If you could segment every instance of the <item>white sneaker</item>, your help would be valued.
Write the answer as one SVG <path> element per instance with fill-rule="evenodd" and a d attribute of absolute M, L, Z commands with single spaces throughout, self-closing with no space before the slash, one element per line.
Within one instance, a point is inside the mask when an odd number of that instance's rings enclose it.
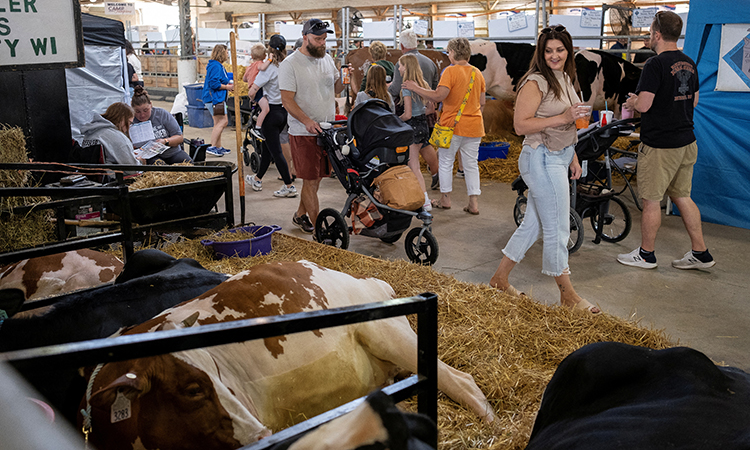
<path fill-rule="evenodd" d="M 683 257 L 682 259 L 672 261 L 672 266 L 678 269 L 704 269 L 709 268 L 715 265 L 715 260 L 708 262 L 703 262 L 693 256 L 692 251 L 688 251 Z"/>
<path fill-rule="evenodd" d="M 285 197 L 289 198 L 298 196 L 297 195 L 297 191 L 295 186 L 293 185 L 290 187 L 285 186 L 287 185 L 283 185 L 281 189 L 276 191 L 272 194 L 276 197 Z"/>
<path fill-rule="evenodd" d="M 256 191 L 261 191 L 262 189 L 262 181 L 255 178 L 255 175 L 246 175 L 245 178 L 246 182 L 251 185 L 252 189 Z"/>
<path fill-rule="evenodd" d="M 652 269 L 657 267 L 657 263 L 651 263 L 646 261 L 641 257 L 640 252 L 640 247 L 629 253 L 625 254 L 618 254 L 617 261 L 625 265 L 647 269 Z"/>

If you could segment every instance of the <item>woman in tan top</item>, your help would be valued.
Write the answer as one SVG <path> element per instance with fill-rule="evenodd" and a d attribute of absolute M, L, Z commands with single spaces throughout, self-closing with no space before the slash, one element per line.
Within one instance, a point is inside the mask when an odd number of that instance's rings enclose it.
<path fill-rule="evenodd" d="M 581 105 L 572 85 L 575 75 L 575 69 L 572 38 L 562 25 L 541 29 L 530 68 L 519 84 L 514 116 L 514 124 L 517 134 L 525 136 L 518 164 L 522 178 L 529 188 L 527 208 L 524 219 L 503 250 L 504 257 L 489 284 L 509 294 L 519 296 L 519 291 L 509 284 L 508 277 L 514 266 L 523 259 L 527 251 L 541 235 L 543 240 L 543 262 L 542 273 L 554 277 L 561 294 L 560 302 L 564 306 L 598 315 L 601 311 L 576 293 L 570 281 L 567 245 L 570 233 L 569 211 L 570 201 L 568 170 L 572 179 L 578 179 L 582 172 L 575 151 L 577 137 L 575 121 L 589 113 Z"/>

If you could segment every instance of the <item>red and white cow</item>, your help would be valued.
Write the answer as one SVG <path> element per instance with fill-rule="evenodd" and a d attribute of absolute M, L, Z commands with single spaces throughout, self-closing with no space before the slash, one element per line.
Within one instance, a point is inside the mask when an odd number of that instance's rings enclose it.
<path fill-rule="evenodd" d="M 106 284 L 112 283 L 123 268 L 123 262 L 117 258 L 109 254 L 88 249 L 72 251 L 28 259 L 0 268 L 0 289 L 19 289 L 23 291 L 27 301 L 33 300 Z"/>
<path fill-rule="evenodd" d="M 181 352 L 154 357 L 106 364 L 91 381 L 92 442 L 100 449 L 232 449 L 251 443 L 280 429 L 350 401 L 390 382 L 402 370 L 417 371 L 417 337 L 404 316 L 346 326 Z M 260 265 L 238 274 L 203 295 L 168 310 L 126 333 L 131 334 L 282 314 L 340 307 L 394 298 L 394 290 L 384 281 L 372 278 L 358 278 L 304 261 Z M 496 419 L 493 410 L 471 376 L 438 362 L 438 387 L 451 398 L 469 407 L 489 423 Z M 123 420 L 114 419 L 114 410 L 125 415 Z"/>
<path fill-rule="evenodd" d="M 352 65 L 352 70 L 350 74 L 351 80 L 350 87 L 355 94 L 359 90 L 366 68 L 374 62 L 369 52 L 369 48 L 365 47 L 360 49 L 351 50 L 347 55 L 346 62 Z M 432 60 L 436 65 L 438 69 L 438 73 L 441 73 L 444 69 L 450 65 L 450 61 L 445 51 L 420 49 L 419 52 Z M 402 55 L 401 49 L 388 49 L 386 59 L 396 65 L 399 59 Z"/>

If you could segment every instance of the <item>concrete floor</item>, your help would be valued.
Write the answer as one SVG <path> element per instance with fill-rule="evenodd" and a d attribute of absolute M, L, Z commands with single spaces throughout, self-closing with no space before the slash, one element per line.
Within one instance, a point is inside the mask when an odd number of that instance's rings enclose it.
<path fill-rule="evenodd" d="M 750 335 L 748 328 L 750 305 L 746 300 L 750 282 L 744 254 L 750 251 L 750 230 L 707 223 L 703 224 L 705 240 L 717 263 L 713 268 L 705 271 L 673 269 L 670 260 L 679 258 L 690 249 L 690 243 L 679 216 L 664 216 L 657 240 L 658 269 L 644 270 L 621 265 L 616 260 L 616 254 L 629 252 L 640 244 L 640 213 L 628 196 L 622 195 L 633 217 L 633 229 L 627 238 L 618 243 L 592 243 L 594 234 L 588 220 L 584 221 L 585 240 L 583 245 L 570 259 L 573 283 L 579 294 L 612 315 L 639 320 L 642 325 L 664 330 L 675 341 L 703 352 L 716 362 L 750 371 Z M 479 216 L 473 216 L 461 211 L 467 200 L 464 180 L 456 178 L 454 182 L 453 207 L 449 210 L 434 210 L 433 232 L 439 244 L 439 257 L 434 268 L 466 282 L 487 283 L 497 267 L 502 256 L 501 250 L 515 229 L 512 214 L 516 194 L 507 183 L 483 182 Z M 300 199 L 274 198 L 272 192 L 282 187 L 273 164 L 264 179 L 264 190 L 256 192 L 246 185 L 245 197 L 246 213 L 245 222 L 281 225 L 283 233 L 311 239 L 292 224 L 291 220 Z M 511 283 L 538 301 L 553 305 L 560 300 L 554 279 L 541 274 L 541 242 L 537 242 L 511 274 Z M 349 250 L 362 254 L 388 259 L 406 259 L 403 239 L 389 245 L 373 238 L 352 235 Z M 321 209 L 328 207 L 342 210 L 346 196 L 344 189 L 337 179 L 323 179 L 319 194 Z M 209 155 L 210 160 L 228 160 L 238 163 L 234 131 L 228 128 L 222 135 L 223 146 L 233 150 L 232 154 L 220 158 Z M 185 127 L 185 137 L 210 140 L 210 128 L 201 129 Z M 239 196 L 235 190 L 235 223 L 240 223 Z M 171 103 L 155 102 L 157 106 L 171 109 Z M 439 191 L 430 191 L 432 199 L 439 196 Z M 252 173 L 247 166 L 244 173 Z"/>

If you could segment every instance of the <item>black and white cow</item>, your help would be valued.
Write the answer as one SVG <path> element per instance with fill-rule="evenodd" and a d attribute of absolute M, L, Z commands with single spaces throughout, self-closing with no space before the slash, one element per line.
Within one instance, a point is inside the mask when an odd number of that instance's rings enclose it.
<path fill-rule="evenodd" d="M 618 343 L 605 342 L 588 345 L 570 354 L 560 365 L 546 388 L 527 449 L 664 449 L 671 448 L 694 449 L 750 449 L 750 375 L 738 369 L 717 366 L 702 353 L 686 347 L 655 350 Z"/>
<path fill-rule="evenodd" d="M 595 50 L 580 50 L 575 54 L 576 73 L 577 71 L 576 90 L 582 93 L 584 103 L 592 105 L 594 110 L 601 110 L 605 108 L 614 111 L 615 117 L 619 118 L 621 114 L 620 108 L 627 98 L 628 93 L 635 92 L 642 70 L 633 64 L 615 55 L 606 52 Z"/>
<path fill-rule="evenodd" d="M 107 337 L 125 328 L 144 322 L 170 307 L 200 295 L 226 280 L 229 276 L 207 270 L 193 259 L 177 259 L 158 250 L 146 249 L 135 253 L 128 261 L 114 284 L 60 296 L 49 310 L 43 314 L 20 318 L 12 317 L 24 301 L 24 292 L 19 289 L 0 290 L 0 309 L 5 310 L 10 317 L 0 323 L 0 352 L 4 352 Z M 82 393 L 74 388 L 72 393 L 68 386 L 78 378 L 75 370 L 24 373 L 31 383 L 58 409 L 64 410 L 67 400 L 74 406 Z M 63 411 L 68 418 L 73 418 L 74 411 Z"/>
<path fill-rule="evenodd" d="M 523 43 L 493 42 L 479 39 L 471 42 L 471 48 L 472 54 L 469 60 L 470 64 L 476 67 L 481 71 L 486 83 L 486 92 L 497 99 L 515 101 L 516 87 L 519 81 L 528 70 L 536 46 L 529 44 Z"/>

